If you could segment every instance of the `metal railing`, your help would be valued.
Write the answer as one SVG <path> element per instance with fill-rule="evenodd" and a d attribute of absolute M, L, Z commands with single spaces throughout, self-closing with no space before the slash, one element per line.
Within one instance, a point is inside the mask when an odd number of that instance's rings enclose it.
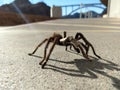
<path fill-rule="evenodd" d="M 88 14 L 86 11 L 91 11 L 89 9 L 90 7 L 94 8 L 98 8 L 104 10 L 105 8 L 102 3 L 97 3 L 83 4 L 82 3 L 80 4 L 66 5 L 59 6 L 61 7 L 63 12 L 63 16 L 69 16 L 73 14 L 74 13 L 79 10 L 79 18 L 83 18 L 83 12 L 85 12 L 87 13 L 85 13 L 84 14 L 84 18 L 90 18 L 94 17 L 93 14 L 93 12 L 88 12 Z M 85 9 L 87 10 L 82 10 Z M 99 18 L 99 15 L 98 16 Z"/>

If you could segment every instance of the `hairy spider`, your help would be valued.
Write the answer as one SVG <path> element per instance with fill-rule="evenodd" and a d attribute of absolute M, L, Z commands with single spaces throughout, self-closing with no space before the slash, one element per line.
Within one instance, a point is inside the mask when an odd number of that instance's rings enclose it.
<path fill-rule="evenodd" d="M 72 36 L 70 36 L 66 37 L 66 33 L 64 30 L 64 38 L 61 34 L 55 33 L 50 37 L 45 39 L 37 46 L 33 52 L 28 54 L 29 56 L 30 54 L 30 56 L 34 54 L 40 46 L 46 42 L 47 42 L 45 47 L 44 50 L 44 55 L 43 60 L 38 64 L 42 65 L 42 67 L 43 69 L 46 64 L 56 44 L 57 45 L 66 46 L 66 50 L 67 50 L 67 46 L 73 46 L 76 51 L 76 52 L 80 53 L 81 50 L 82 53 L 84 58 L 85 58 L 89 60 L 88 54 L 89 46 L 92 46 L 90 45 L 92 44 L 89 45 L 89 43 L 86 39 L 84 40 L 86 44 L 84 45 L 82 42 L 78 41 L 82 38 L 83 39 L 85 38 L 78 36 L 81 34 L 77 33 L 74 39 Z M 48 51 L 48 55 L 46 55 L 48 46 L 49 46 L 50 42 L 53 42 L 53 45 L 51 47 L 49 53 Z M 84 50 L 84 48 L 86 50 L 86 54 Z"/>

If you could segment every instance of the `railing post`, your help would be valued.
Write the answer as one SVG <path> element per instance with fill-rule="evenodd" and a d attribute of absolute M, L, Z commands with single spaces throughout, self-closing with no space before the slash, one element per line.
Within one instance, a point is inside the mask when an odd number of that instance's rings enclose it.
<path fill-rule="evenodd" d="M 80 20 L 82 17 L 82 10 L 83 4 L 81 2 L 80 7 Z"/>

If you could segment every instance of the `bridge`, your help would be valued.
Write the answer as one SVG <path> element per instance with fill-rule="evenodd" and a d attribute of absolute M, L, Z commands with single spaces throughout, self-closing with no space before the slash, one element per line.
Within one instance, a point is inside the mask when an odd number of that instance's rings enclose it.
<path fill-rule="evenodd" d="M 83 4 L 82 2 L 81 4 L 73 4 L 73 5 L 61 5 L 61 6 L 57 6 L 57 7 L 60 7 L 62 9 L 62 16 L 72 15 L 74 13 L 77 12 L 77 11 L 80 12 L 80 15 L 82 13 L 82 11 L 85 11 L 85 12 L 90 9 L 89 8 L 93 7 L 92 8 L 99 8 L 99 9 L 104 10 L 105 8 L 104 5 L 102 3 L 89 3 L 89 4 Z M 89 15 L 87 15 L 92 17 L 91 14 L 88 13 Z M 86 10 L 82 10 L 82 9 L 86 9 Z M 81 16 L 81 15 L 80 16 Z"/>

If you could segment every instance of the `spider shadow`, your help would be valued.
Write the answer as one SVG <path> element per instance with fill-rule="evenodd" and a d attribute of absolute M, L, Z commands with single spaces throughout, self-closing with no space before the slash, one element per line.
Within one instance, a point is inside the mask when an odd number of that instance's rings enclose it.
<path fill-rule="evenodd" d="M 33 54 L 34 55 L 30 55 L 37 58 L 43 58 L 43 57 Z M 49 58 L 49 60 L 56 61 L 60 61 L 58 60 Z"/>
<path fill-rule="evenodd" d="M 118 66 L 119 65 L 115 63 L 106 59 L 102 58 L 100 59 L 104 61 L 105 61 L 110 64 L 114 66 Z M 74 50 L 67 50 L 67 52 L 71 53 L 82 56 L 81 54 L 74 52 Z M 90 55 L 88 56 L 92 58 L 95 60 L 99 60 L 99 59 Z"/>
<path fill-rule="evenodd" d="M 68 64 L 73 64 L 78 68 L 76 69 L 71 69 L 64 67 L 61 66 L 60 68 L 60 66 L 58 67 L 59 66 L 47 65 L 48 66 L 44 69 L 50 69 L 55 71 L 58 72 L 68 75 L 76 77 L 82 77 L 87 78 L 96 79 L 99 77 L 97 76 L 98 74 L 106 77 L 110 79 L 111 79 L 112 83 L 113 86 L 119 90 L 120 88 L 120 79 L 108 74 L 108 73 L 103 70 L 107 69 L 111 71 L 116 70 L 116 71 L 120 71 L 120 67 L 119 69 L 118 66 L 112 62 L 113 63 L 105 62 L 106 63 L 99 61 L 100 60 L 94 58 L 93 60 L 92 58 L 92 62 L 90 62 L 86 59 L 74 59 L 74 61 L 69 62 L 65 61 L 67 62 L 63 61 L 56 61 L 58 62 Z"/>
<path fill-rule="evenodd" d="M 84 69 L 88 68 L 86 71 L 88 71 L 88 69 L 94 72 L 102 75 L 107 77 L 113 81 L 113 84 L 112 85 L 118 89 L 119 90 L 120 90 L 120 79 L 117 78 L 113 76 L 111 76 L 105 72 L 100 70 L 107 69 L 113 71 L 113 70 L 120 71 L 120 66 L 117 64 L 109 60 L 101 58 L 101 59 L 99 62 L 98 59 L 92 56 L 88 56 L 91 57 L 95 60 L 92 60 L 95 62 L 91 63 L 93 64 L 89 66 L 89 63 L 85 64 L 84 62 L 85 65 L 83 65 L 85 67 Z M 78 61 L 79 59 L 75 59 L 76 61 L 76 66 L 79 68 L 81 67 L 81 68 L 83 68 L 83 67 L 79 66 L 78 62 L 79 63 L 79 61 Z M 69 51 L 67 52 L 73 53 L 78 55 L 78 53 L 76 53 L 73 51 Z M 93 68 L 94 65 L 98 65 L 94 67 Z M 104 61 L 105 62 L 100 62 L 100 61 Z M 80 53 L 79 55 L 81 56 Z M 84 72 L 85 70 L 82 71 Z"/>
<path fill-rule="evenodd" d="M 72 61 L 67 61 L 63 60 L 62 62 L 62 60 L 50 59 L 49 60 L 57 62 L 67 64 L 65 65 L 70 64 L 72 64 L 76 66 L 76 69 L 72 69 L 60 66 L 58 66 L 47 64 L 45 67 L 45 69 L 50 69 L 57 72 L 72 76 L 77 77 L 82 77 L 87 78 L 96 79 L 99 77 L 97 76 L 98 74 L 106 77 L 112 80 L 113 83 L 111 84 L 119 90 L 120 88 L 120 79 L 117 78 L 111 75 L 110 75 L 106 72 L 103 70 L 106 69 L 111 71 L 115 70 L 116 71 L 120 71 L 120 68 L 117 67 L 119 66 L 115 63 L 105 59 L 98 60 L 97 58 L 90 56 L 92 59 L 91 58 L 92 62 L 90 62 L 86 59 L 75 59 Z M 41 56 L 33 55 L 31 55 L 38 58 L 42 58 Z"/>

